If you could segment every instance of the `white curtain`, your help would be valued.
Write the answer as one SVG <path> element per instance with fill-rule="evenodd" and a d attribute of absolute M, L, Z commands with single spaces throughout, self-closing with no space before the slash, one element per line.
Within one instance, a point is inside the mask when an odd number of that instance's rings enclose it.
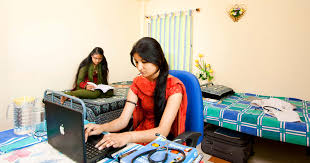
<path fill-rule="evenodd" d="M 161 45 L 168 63 L 171 70 L 183 70 L 187 71 L 192 72 L 192 58 L 193 60 L 192 44 L 193 14 L 192 16 L 193 10 L 186 11 L 181 11 L 173 13 L 163 14 L 159 15 L 151 16 L 148 22 L 148 36 L 156 39 Z"/>

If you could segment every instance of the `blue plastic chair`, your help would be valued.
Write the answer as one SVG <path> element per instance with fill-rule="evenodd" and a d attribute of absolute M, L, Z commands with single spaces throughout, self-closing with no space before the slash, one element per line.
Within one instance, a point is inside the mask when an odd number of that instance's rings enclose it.
<path fill-rule="evenodd" d="M 203 109 L 202 94 L 200 86 L 198 80 L 193 74 L 186 71 L 178 70 L 170 70 L 169 72 L 172 76 L 176 77 L 180 80 L 182 81 L 185 86 L 187 95 L 188 106 L 187 107 L 185 131 L 195 132 L 199 132 L 202 136 L 199 137 L 197 144 L 198 144 L 202 141 L 203 137 L 204 124 L 203 119 Z"/>

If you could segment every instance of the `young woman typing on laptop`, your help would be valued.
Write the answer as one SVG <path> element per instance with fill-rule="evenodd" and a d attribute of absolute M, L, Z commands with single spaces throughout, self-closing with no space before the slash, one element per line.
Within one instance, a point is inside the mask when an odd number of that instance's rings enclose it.
<path fill-rule="evenodd" d="M 81 98 L 92 98 L 105 97 L 109 97 L 113 95 L 113 90 L 110 90 L 105 93 L 104 93 L 99 90 L 94 90 L 94 86 L 86 83 L 88 82 L 92 82 L 96 84 L 103 84 L 107 85 L 108 83 L 107 79 L 108 77 L 108 73 L 109 71 L 107 62 L 104 53 L 103 49 L 99 47 L 95 47 L 90 53 L 80 64 L 77 71 L 72 91 L 66 92 L 65 93 L 69 95 Z M 68 98 L 63 96 L 61 98 L 61 103 L 65 103 L 63 102 Z"/>
<path fill-rule="evenodd" d="M 128 93 L 127 100 L 123 111 L 120 117 L 108 123 L 102 124 L 89 124 L 85 125 L 85 141 L 89 135 L 98 135 L 104 131 L 113 132 L 102 137 L 102 140 L 95 146 L 100 149 L 111 146 L 116 147 L 120 147 L 128 143 L 140 143 L 145 144 L 152 141 L 156 138 L 155 134 L 158 133 L 164 136 L 170 136 L 175 137 L 185 131 L 185 121 L 187 104 L 187 100 L 185 88 L 182 82 L 175 77 L 169 75 L 169 68 L 160 45 L 154 38 L 144 37 L 135 44 L 130 52 L 132 64 L 137 68 L 141 75 L 135 77 Z M 133 125 L 134 131 L 119 133 L 112 133 L 119 131 L 127 126 L 130 120 L 131 116 L 133 116 Z"/>

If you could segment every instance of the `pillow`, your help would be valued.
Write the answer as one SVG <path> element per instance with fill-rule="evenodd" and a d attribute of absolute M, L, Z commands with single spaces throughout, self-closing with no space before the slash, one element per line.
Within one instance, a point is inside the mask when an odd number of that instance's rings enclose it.
<path fill-rule="evenodd" d="M 229 95 L 231 95 L 235 93 L 232 88 L 227 87 L 222 85 L 207 84 L 205 85 L 201 85 L 201 89 L 203 97 L 208 98 L 219 100 Z"/>

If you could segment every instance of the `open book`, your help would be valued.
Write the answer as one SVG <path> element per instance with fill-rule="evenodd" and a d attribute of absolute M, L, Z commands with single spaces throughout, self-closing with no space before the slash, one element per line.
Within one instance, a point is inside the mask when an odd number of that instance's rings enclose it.
<path fill-rule="evenodd" d="M 92 85 L 96 88 L 93 89 L 99 89 L 104 93 L 106 93 L 108 90 L 113 89 L 115 88 L 113 87 L 108 85 L 100 84 L 98 85 L 92 82 L 87 82 L 87 84 Z"/>

